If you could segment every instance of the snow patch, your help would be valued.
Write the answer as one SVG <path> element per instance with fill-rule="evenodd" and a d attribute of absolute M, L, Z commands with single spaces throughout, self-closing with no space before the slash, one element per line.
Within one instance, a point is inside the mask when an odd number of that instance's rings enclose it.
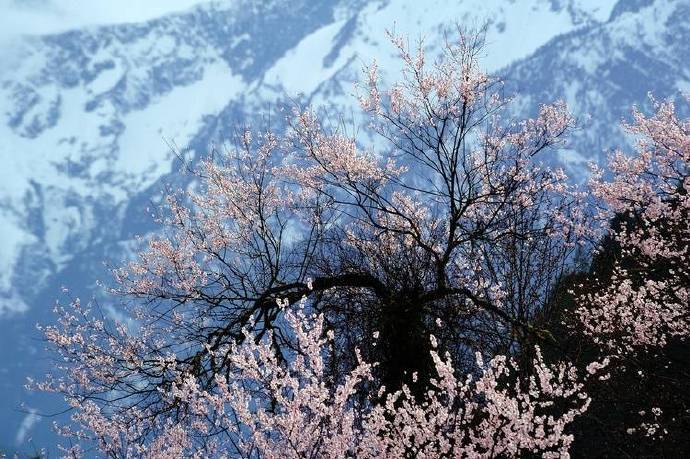
<path fill-rule="evenodd" d="M 21 446 L 27 439 L 28 435 L 35 424 L 36 424 L 40 421 L 40 417 L 35 409 L 29 409 L 29 411 L 22 421 L 16 434 L 15 439 L 16 446 Z"/>
<path fill-rule="evenodd" d="M 114 66 L 113 68 L 102 70 L 95 79 L 90 82 L 87 86 L 87 91 L 96 94 L 100 94 L 108 91 L 114 87 L 123 76 L 122 70 Z"/>
<path fill-rule="evenodd" d="M 177 87 L 158 101 L 149 105 L 145 109 L 129 113 L 121 119 L 126 128 L 118 142 L 118 152 L 115 169 L 137 181 L 137 189 L 143 189 L 169 170 L 172 153 L 166 142 L 172 143 L 183 149 L 198 131 L 205 116 L 214 116 L 245 89 L 245 84 L 239 76 L 233 75 L 231 70 L 224 61 L 217 61 L 205 67 L 203 78 L 189 85 Z"/>
<path fill-rule="evenodd" d="M 266 84 L 281 86 L 288 94 L 293 95 L 299 93 L 310 94 L 314 92 L 323 81 L 331 78 L 338 69 L 334 64 L 324 68 L 324 60 L 332 49 L 337 35 L 347 21 L 340 20 L 323 27 L 309 35 L 277 62 L 266 74 L 264 80 Z"/>

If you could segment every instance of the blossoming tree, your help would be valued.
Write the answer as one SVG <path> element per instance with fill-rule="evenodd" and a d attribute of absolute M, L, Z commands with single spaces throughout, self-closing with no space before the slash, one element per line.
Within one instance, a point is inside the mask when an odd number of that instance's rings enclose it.
<path fill-rule="evenodd" d="M 62 392 L 75 410 L 75 426 L 65 426 L 65 433 L 93 441 L 107 455 L 182 456 L 191 454 L 251 457 L 510 456 L 531 450 L 549 456 L 565 454 L 572 438 L 564 428 L 587 407 L 588 399 L 574 369 L 566 364 L 546 365 L 534 344 L 549 338 L 531 322 L 547 301 L 555 280 L 562 275 L 586 227 L 580 194 L 569 186 L 564 172 L 543 166 L 539 159 L 561 143 L 574 122 L 562 103 L 542 106 L 536 119 L 511 120 L 501 82 L 479 69 L 480 36 L 462 34 L 431 60 L 420 46 L 412 51 L 400 37 L 392 37 L 404 64 L 400 80 L 386 89 L 381 86 L 376 65 L 367 68 L 367 82 L 360 87 L 360 101 L 381 141 L 368 150 L 343 130 L 324 125 L 312 111 L 295 110 L 285 134 L 245 131 L 230 151 L 202 161 L 196 169 L 197 188 L 169 196 L 165 233 L 151 238 L 138 260 L 117 271 L 115 293 L 123 296 L 135 321 L 128 326 L 95 319 L 77 302 L 61 311 L 61 325 L 46 327 L 46 337 L 62 355 L 64 375 L 40 384 L 40 388 Z M 517 364 L 509 356 L 516 349 L 534 349 L 534 358 Z"/>
<path fill-rule="evenodd" d="M 690 151 L 690 120 L 682 116 L 688 108 L 687 97 L 677 105 L 670 101 L 659 103 L 652 98 L 653 113 L 650 117 L 635 109 L 632 123 L 623 126 L 637 141 L 637 153 L 631 156 L 618 151 L 611 155 L 608 170 L 595 169 L 590 185 L 595 202 L 601 206 L 599 216 L 603 237 L 588 272 L 572 276 L 563 283 L 570 293 L 561 296 L 564 323 L 571 326 L 571 334 L 560 333 L 573 363 L 605 355 L 612 361 L 610 376 L 605 382 L 586 386 L 592 402 L 586 416 L 581 418 L 573 433 L 582 440 L 574 444 L 573 453 L 584 456 L 625 455 L 652 457 L 688 455 L 690 444 L 687 438 L 690 378 L 689 302 L 690 266 L 688 255 L 690 240 L 688 188 Z M 576 313 L 572 321 L 569 310 Z"/>
<path fill-rule="evenodd" d="M 586 331 L 597 342 L 617 355 L 645 348 L 664 346 L 670 337 L 688 337 L 690 333 L 690 195 L 690 119 L 680 119 L 672 102 L 657 103 L 653 101 L 657 112 L 649 118 L 636 109 L 633 124 L 626 126 L 628 132 L 638 137 L 638 153 L 634 158 L 617 151 L 610 159 L 611 179 L 606 179 L 602 170 L 596 170 L 592 180 L 592 192 L 605 206 L 602 217 L 610 218 L 612 213 L 618 214 L 620 219 L 610 232 L 610 236 L 621 249 L 621 258 L 616 263 L 608 286 L 583 297 L 579 314 Z"/>

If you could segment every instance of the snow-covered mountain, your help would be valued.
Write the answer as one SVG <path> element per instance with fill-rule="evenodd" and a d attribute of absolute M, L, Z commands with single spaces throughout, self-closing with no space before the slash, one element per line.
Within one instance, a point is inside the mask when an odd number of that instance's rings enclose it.
<path fill-rule="evenodd" d="M 580 116 L 581 129 L 573 135 L 570 149 L 562 159 L 573 164 L 572 172 L 576 173 L 578 164 L 582 165 L 584 161 L 604 159 L 606 152 L 626 144 L 626 140 L 620 127 L 621 120 L 630 120 L 631 106 L 636 105 L 651 110 L 650 93 L 657 99 L 678 98 L 681 94 L 690 92 L 690 2 L 686 0 L 620 0 L 615 6 L 608 21 L 574 30 L 556 37 L 529 57 L 518 61 L 501 71 L 521 96 L 520 103 L 525 110 L 530 111 L 540 102 L 563 98 L 574 112 Z"/>
<path fill-rule="evenodd" d="M 466 0 L 461 2 L 382 0 L 272 1 L 238 0 L 208 4 L 143 23 L 87 28 L 57 35 L 24 37 L 0 48 L 4 64 L 0 69 L 0 326 L 0 390 L 0 448 L 28 447 L 30 437 L 38 447 L 51 442 L 50 420 L 31 413 L 58 411 L 61 406 L 57 398 L 27 393 L 22 387 L 26 375 L 39 375 L 49 365 L 34 324 L 51 320 L 50 312 L 62 284 L 83 298 L 93 295 L 96 279 L 105 277 L 102 260 L 118 262 L 127 256 L 134 235 L 153 230 L 146 208 L 160 199 L 162 185 L 176 180 L 176 162 L 170 146 L 192 155 L 205 153 L 211 144 L 224 141 L 237 123 L 269 113 L 271 103 L 290 97 L 347 111 L 356 109 L 350 94 L 362 65 L 375 57 L 383 68 L 395 69 L 394 52 L 385 35 L 386 28 L 424 38 L 432 50 L 456 23 L 471 27 L 488 23 L 486 68 L 501 74 L 521 93 L 519 109 L 529 114 L 540 103 L 564 97 L 583 118 L 583 127 L 561 159 L 579 173 L 582 159 L 600 159 L 603 150 L 625 141 L 616 125 L 634 103 L 644 103 L 648 90 L 663 98 L 689 88 L 690 0 Z"/>

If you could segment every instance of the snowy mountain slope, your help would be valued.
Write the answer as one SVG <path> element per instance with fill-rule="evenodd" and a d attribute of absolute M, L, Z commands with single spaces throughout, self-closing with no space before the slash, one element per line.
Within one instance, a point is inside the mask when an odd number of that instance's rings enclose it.
<path fill-rule="evenodd" d="M 524 113 L 532 112 L 539 102 L 563 98 L 580 118 L 581 127 L 572 138 L 569 152 L 562 158 L 565 162 L 580 163 L 586 160 L 602 160 L 608 151 L 623 146 L 629 141 L 620 128 L 621 120 L 630 120 L 632 105 L 650 108 L 649 93 L 660 99 L 675 98 L 690 90 L 690 46 L 690 0 L 663 0 L 634 2 L 621 0 L 608 21 L 559 36 L 527 58 L 515 63 L 502 71 L 512 88 L 521 95 L 520 102 Z"/>
<path fill-rule="evenodd" d="M 331 18 L 333 5 L 320 1 L 317 6 L 302 6 L 300 15 L 292 15 L 284 2 L 250 10 L 241 5 L 225 9 L 203 8 L 138 25 L 113 26 L 25 40 L 17 49 L 6 51 L 10 64 L 0 72 L 0 135 L 3 140 L 0 151 L 4 166 L 0 182 L 0 227 L 5 238 L 0 247 L 0 266 L 10 268 L 27 256 L 23 250 L 44 254 L 52 263 L 41 271 L 56 272 L 70 259 L 70 254 L 104 235 L 92 217 L 96 208 L 118 210 L 122 203 L 170 170 L 171 154 L 165 140 L 184 146 L 201 127 L 206 117 L 216 115 L 272 62 L 312 29 Z M 0 311 L 27 309 L 10 291 L 16 283 L 9 268 L 0 270 Z M 269 28 L 282 39 L 266 43 L 265 28 Z"/>
<path fill-rule="evenodd" d="M 270 103 L 287 97 L 335 106 L 340 111 L 356 110 L 351 88 L 363 64 L 376 57 L 381 66 L 395 72 L 394 51 L 386 39 L 385 28 L 425 38 L 433 53 L 453 24 L 480 25 L 488 19 L 486 67 L 504 74 L 521 93 L 522 111 L 531 113 L 539 102 L 566 97 L 579 114 L 592 113 L 592 120 L 571 146 L 584 157 L 597 159 L 621 116 L 650 89 L 662 97 L 687 84 L 688 0 L 468 0 L 454 4 L 439 0 L 424 2 L 401 1 L 248 1 L 213 4 L 139 24 L 91 28 L 58 35 L 26 38 L 11 50 L 0 50 L 6 64 L 0 71 L 0 207 L 0 321 L 5 331 L 0 337 L 0 425 L 0 447 L 53 441 L 48 433 L 51 421 L 15 410 L 22 402 L 39 412 L 58 411 L 56 398 L 27 393 L 21 388 L 25 375 L 41 373 L 47 364 L 33 324 L 51 320 L 50 309 L 63 284 L 84 298 L 96 291 L 94 280 L 105 276 L 101 261 L 124 259 L 132 246 L 132 235 L 153 230 L 146 208 L 160 198 L 162 184 L 176 181 L 174 160 L 166 141 L 197 154 L 228 137 L 236 122 L 265 114 Z"/>
<path fill-rule="evenodd" d="M 432 53 L 441 46 L 446 36 L 452 40 L 456 25 L 471 28 L 486 26 L 487 49 L 484 65 L 487 70 L 495 71 L 518 59 L 528 56 L 555 36 L 606 20 L 614 7 L 615 0 L 592 1 L 512 0 L 470 0 L 454 3 L 438 0 L 424 2 L 392 1 L 384 3 L 372 2 L 353 16 L 339 18 L 306 37 L 267 72 L 262 81 L 278 91 L 292 95 L 303 93 L 311 96 L 311 102 L 316 105 L 351 104 L 352 82 L 359 78 L 362 66 L 375 59 L 381 68 L 389 74 L 396 74 L 399 66 L 397 54 L 387 35 L 387 30 L 408 35 L 413 46 L 417 38 L 422 38 Z M 304 68 L 305 72 L 295 73 L 293 68 Z"/>

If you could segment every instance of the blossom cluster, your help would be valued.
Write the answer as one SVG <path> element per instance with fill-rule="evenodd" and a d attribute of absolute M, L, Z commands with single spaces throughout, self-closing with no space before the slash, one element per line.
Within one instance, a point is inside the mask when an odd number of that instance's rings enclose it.
<path fill-rule="evenodd" d="M 680 119 L 672 102 L 659 103 L 653 100 L 657 112 L 648 118 L 638 110 L 634 110 L 634 123 L 626 126 L 627 130 L 638 137 L 638 154 L 630 157 L 618 151 L 611 156 L 609 164 L 613 177 L 608 180 L 602 170 L 596 168 L 591 182 L 592 194 L 605 205 L 600 216 L 607 221 L 616 213 L 622 217 L 619 225 L 609 229 L 611 238 L 621 247 L 622 259 L 617 262 L 609 285 L 582 298 L 579 315 L 587 333 L 599 343 L 619 353 L 652 346 L 664 346 L 670 337 L 687 337 L 690 333 L 690 167 L 690 119 Z"/>
<path fill-rule="evenodd" d="M 233 362 L 233 371 L 225 375 L 216 374 L 213 388 L 205 387 L 189 372 L 176 370 L 173 359 L 162 359 L 154 365 L 176 373 L 175 383 L 164 393 L 164 402 L 180 408 L 173 418 L 155 419 L 144 395 L 135 407 L 114 404 L 104 410 L 88 389 L 122 375 L 94 374 L 89 364 L 75 365 L 78 359 L 89 356 L 105 370 L 113 367 L 106 354 L 118 359 L 137 352 L 120 347 L 116 338 L 100 343 L 82 334 L 96 326 L 88 311 L 77 302 L 72 311 L 62 310 L 64 328 L 50 327 L 47 335 L 71 364 L 68 383 L 54 381 L 41 383 L 41 389 L 65 392 L 76 411 L 72 418 L 81 429 L 62 428 L 64 433 L 82 441 L 68 453 L 80 456 L 91 440 L 106 456 L 165 458 L 197 456 L 291 458 L 401 457 L 411 455 L 426 457 L 480 457 L 513 456 L 528 451 L 547 457 L 565 457 L 573 438 L 567 431 L 568 424 L 587 409 L 590 400 L 575 369 L 567 364 L 546 365 L 537 347 L 530 377 L 524 380 L 514 377 L 520 369 L 513 360 L 500 355 L 486 362 L 478 352 L 475 373 L 463 376 L 456 373 L 448 355 L 442 356 L 432 335 L 432 355 L 436 374 L 422 399 L 416 399 L 405 385 L 400 391 L 388 392 L 385 387 L 362 388 L 373 383 L 372 370 L 376 365 L 362 360 L 337 384 L 329 383 L 325 367 L 333 345 L 333 334 L 325 331 L 323 315 L 308 314 L 303 305 L 290 307 L 284 303 L 287 328 L 295 337 L 295 349 L 286 365 L 279 361 L 271 345 L 270 335 L 260 340 L 247 329 L 245 342 L 213 350 Z M 123 338 L 127 333 L 122 329 L 114 334 Z M 142 365 L 132 356 L 131 365 Z M 595 374 L 604 364 L 590 371 Z"/>

